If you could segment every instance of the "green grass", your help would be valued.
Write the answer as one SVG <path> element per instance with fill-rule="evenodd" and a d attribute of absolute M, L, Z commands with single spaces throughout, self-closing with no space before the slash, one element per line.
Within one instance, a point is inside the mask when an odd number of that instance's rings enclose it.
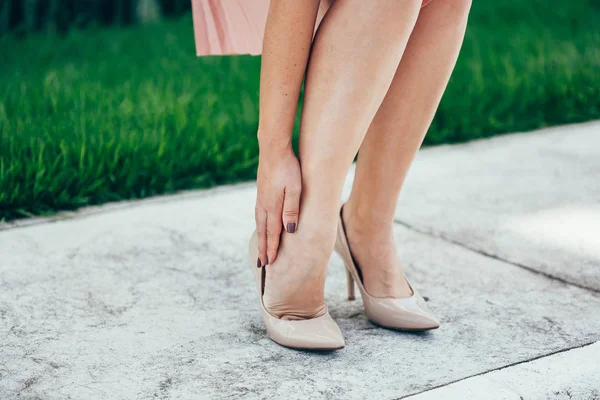
<path fill-rule="evenodd" d="M 257 161 L 256 127 L 257 123 L 260 58 L 250 56 L 195 58 L 190 17 L 149 26 L 76 32 L 65 38 L 38 35 L 22 40 L 6 38 L 0 40 L 0 219 L 9 219 L 125 199 L 143 197 L 184 189 L 205 187 L 254 178 Z M 557 124 L 600 118 L 600 3 L 596 1 L 500 0 L 496 1 L 475 1 L 465 42 L 456 70 L 426 139 L 426 145 L 463 141 L 502 133 L 527 130 Z"/>

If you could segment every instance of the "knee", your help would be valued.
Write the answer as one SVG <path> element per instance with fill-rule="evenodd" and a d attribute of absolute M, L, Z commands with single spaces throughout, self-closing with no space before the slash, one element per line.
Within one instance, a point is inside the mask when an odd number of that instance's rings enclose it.
<path fill-rule="evenodd" d="M 460 18 L 465 18 L 469 13 L 472 4 L 472 0 L 432 0 L 432 5 L 443 6 L 448 10 L 448 13 Z"/>

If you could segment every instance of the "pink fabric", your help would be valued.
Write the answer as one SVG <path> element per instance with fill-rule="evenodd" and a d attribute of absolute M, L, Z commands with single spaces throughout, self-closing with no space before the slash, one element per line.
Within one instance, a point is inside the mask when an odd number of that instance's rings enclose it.
<path fill-rule="evenodd" d="M 197 56 L 236 54 L 248 54 L 257 55 L 261 53 L 264 33 L 270 0 L 192 0 L 192 5 L 196 50 Z M 333 0 L 322 0 L 318 19 L 319 23 Z M 423 0 L 423 7 L 433 0 Z M 302 0 L 289 0 L 293 1 L 304 1 Z"/>
<path fill-rule="evenodd" d="M 261 53 L 263 37 L 270 0 L 192 0 L 192 6 L 194 25 L 196 48 L 197 55 L 250 54 L 256 55 Z"/>

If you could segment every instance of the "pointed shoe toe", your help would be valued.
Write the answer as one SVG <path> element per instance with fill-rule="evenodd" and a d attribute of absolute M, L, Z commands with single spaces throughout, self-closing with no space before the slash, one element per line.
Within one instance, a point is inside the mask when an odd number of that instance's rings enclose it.
<path fill-rule="evenodd" d="M 297 349 L 312 350 L 336 350 L 344 348 L 345 344 L 344 337 L 338 326 L 330 316 L 328 312 L 319 317 L 305 320 L 298 320 L 292 321 L 277 319 L 264 310 L 263 316 L 269 337 L 277 343 L 286 347 Z"/>
<path fill-rule="evenodd" d="M 435 316 L 427 307 L 422 297 L 415 292 L 411 297 L 407 298 L 397 299 L 390 298 L 386 299 L 382 298 L 372 298 L 368 299 L 364 297 L 365 309 L 366 313 L 370 320 L 379 325 L 390 329 L 414 331 L 422 331 L 436 329 L 440 326 L 439 320 Z"/>

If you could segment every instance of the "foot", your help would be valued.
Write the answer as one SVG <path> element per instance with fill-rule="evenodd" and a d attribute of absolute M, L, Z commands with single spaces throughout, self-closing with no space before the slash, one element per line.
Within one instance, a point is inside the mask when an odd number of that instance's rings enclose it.
<path fill-rule="evenodd" d="M 310 229 L 303 229 L 293 234 L 283 233 L 278 255 L 276 261 L 266 266 L 266 276 L 263 300 L 265 307 L 270 314 L 280 319 L 293 320 L 310 319 L 323 315 L 327 310 L 324 300 L 324 286 L 328 263 L 333 247 L 333 237 L 329 240 L 309 234 Z"/>
<path fill-rule="evenodd" d="M 369 295 L 379 298 L 409 298 L 413 293 L 405 277 L 397 252 L 394 238 L 392 221 L 388 224 L 376 222 L 371 218 L 367 219 L 359 217 L 350 207 L 344 206 L 342 216 L 350 249 L 353 257 L 361 272 L 363 284 Z"/>

